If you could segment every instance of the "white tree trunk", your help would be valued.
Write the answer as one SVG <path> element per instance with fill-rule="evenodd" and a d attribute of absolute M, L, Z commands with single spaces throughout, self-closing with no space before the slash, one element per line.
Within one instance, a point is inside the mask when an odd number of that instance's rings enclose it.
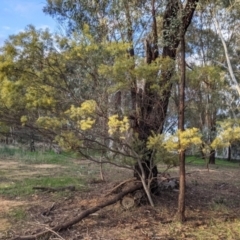
<path fill-rule="evenodd" d="M 218 34 L 221 40 L 223 46 L 226 59 L 227 63 L 228 69 L 230 76 L 235 88 L 239 95 L 240 97 L 240 88 L 233 71 L 231 63 L 229 56 L 229 55 L 226 43 L 224 39 L 223 35 L 221 31 L 221 29 L 216 17 L 212 11 L 213 19 L 213 21 Z"/>

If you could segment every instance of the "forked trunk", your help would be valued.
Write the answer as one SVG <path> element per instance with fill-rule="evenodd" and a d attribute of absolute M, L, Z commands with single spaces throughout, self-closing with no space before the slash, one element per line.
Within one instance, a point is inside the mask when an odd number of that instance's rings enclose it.
<path fill-rule="evenodd" d="M 152 183 L 151 189 L 155 189 L 156 185 L 155 177 L 157 174 L 157 169 L 154 165 L 154 152 L 150 151 L 146 146 L 148 138 L 152 132 L 157 133 L 162 133 L 168 107 L 169 97 L 170 99 L 172 85 L 170 80 L 174 72 L 174 67 L 172 67 L 167 70 L 161 70 L 161 79 L 159 82 L 159 87 L 162 91 L 161 96 L 158 91 L 152 89 L 150 83 L 146 82 L 144 89 L 138 90 L 136 86 L 131 90 L 132 102 L 135 114 L 131 118 L 133 121 L 133 130 L 141 142 L 141 146 L 137 146 L 141 151 L 142 158 L 141 160 L 144 171 L 144 173 L 142 173 L 138 163 L 135 167 L 135 176 L 140 176 L 145 175 L 147 182 L 151 177 Z M 184 36 L 192 19 L 198 0 L 188 0 L 183 10 L 181 19 L 179 19 L 179 15 L 180 7 L 178 1 L 173 0 L 169 0 L 167 4 L 165 13 L 163 17 L 163 39 L 165 43 L 162 52 L 162 58 L 169 58 L 175 61 L 176 53 L 182 35 Z M 158 57 L 158 50 L 157 45 L 158 39 L 155 16 L 154 0 L 152 2 L 153 32 L 153 41 L 146 40 L 146 63 L 149 64 Z M 176 22 L 182 22 L 182 28 L 180 29 Z"/>

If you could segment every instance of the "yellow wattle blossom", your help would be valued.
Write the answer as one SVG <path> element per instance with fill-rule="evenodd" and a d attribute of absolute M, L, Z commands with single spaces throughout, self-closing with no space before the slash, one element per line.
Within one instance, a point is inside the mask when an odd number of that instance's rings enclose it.
<path fill-rule="evenodd" d="M 91 129 L 93 125 L 95 122 L 95 120 L 90 118 L 89 116 L 87 119 L 82 119 L 84 120 L 79 121 L 79 125 L 80 129 L 85 131 L 86 130 Z"/>
<path fill-rule="evenodd" d="M 190 128 L 183 131 L 178 130 L 175 134 L 168 137 L 167 138 L 164 142 L 164 147 L 169 151 L 183 151 L 193 145 L 198 145 L 202 144 L 201 134 L 200 133 L 199 129 L 195 128 Z"/>
<path fill-rule="evenodd" d="M 148 137 L 147 146 L 148 149 L 160 149 L 163 145 L 163 140 L 164 136 L 161 134 L 154 134 L 153 132 L 152 136 Z"/>
<path fill-rule="evenodd" d="M 55 141 L 59 144 L 58 145 L 64 149 L 68 150 L 73 149 L 77 149 L 82 145 L 82 141 L 80 139 L 79 141 L 79 136 L 75 134 L 71 131 L 65 131 L 55 137 Z"/>
<path fill-rule="evenodd" d="M 195 128 L 190 128 L 183 131 L 178 131 L 179 140 L 180 150 L 185 150 L 192 145 L 200 145 L 202 143 L 201 136 L 199 129 Z"/>
<path fill-rule="evenodd" d="M 25 125 L 28 120 L 28 119 L 26 115 L 22 115 L 24 116 L 21 116 L 20 120 L 23 126 Z"/>
<path fill-rule="evenodd" d="M 122 120 L 119 120 L 119 118 L 117 114 L 110 116 L 108 121 L 108 125 L 109 129 L 108 132 L 110 135 L 114 135 L 113 134 L 118 132 L 118 133 L 122 134 L 127 131 L 129 130 L 130 126 L 128 118 L 125 115 Z"/>
<path fill-rule="evenodd" d="M 67 115 L 68 113 L 71 119 L 80 118 L 90 115 L 94 114 L 95 110 L 96 110 L 97 104 L 94 100 L 87 100 L 83 102 L 80 107 L 76 107 L 72 105 L 70 109 L 65 112 Z"/>
<path fill-rule="evenodd" d="M 230 146 L 232 143 L 238 140 L 239 140 L 240 132 L 240 127 L 238 126 L 231 125 L 223 122 L 222 125 L 222 129 L 218 136 L 217 136 L 211 144 L 211 147 L 214 149 L 226 147 Z"/>
<path fill-rule="evenodd" d="M 77 120 L 78 127 L 82 130 L 84 131 L 92 128 L 96 120 L 94 119 L 93 118 L 94 115 L 96 110 L 97 105 L 96 101 L 92 100 L 87 100 L 83 102 L 80 107 L 76 107 L 72 105 L 69 110 L 68 109 L 65 113 L 69 115 L 69 117 L 73 120 Z"/>
<path fill-rule="evenodd" d="M 66 122 L 55 117 L 39 117 L 36 122 L 38 126 L 44 127 L 46 129 L 55 129 L 63 127 L 61 126 Z"/>

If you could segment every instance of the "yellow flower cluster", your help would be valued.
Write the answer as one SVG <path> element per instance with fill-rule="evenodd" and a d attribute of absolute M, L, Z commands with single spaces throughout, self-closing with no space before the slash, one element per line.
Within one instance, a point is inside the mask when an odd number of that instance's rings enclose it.
<path fill-rule="evenodd" d="M 199 129 L 195 128 L 190 128 L 183 131 L 178 131 L 179 141 L 180 148 L 181 150 L 185 150 L 192 145 L 200 145 L 202 143 L 201 136 Z"/>
<path fill-rule="evenodd" d="M 85 131 L 86 130 L 91 129 L 95 122 L 95 119 L 92 118 L 92 115 L 94 115 L 97 105 L 95 101 L 93 100 L 87 100 L 83 102 L 80 107 L 76 107 L 72 105 L 70 109 L 64 113 L 69 114 L 70 118 L 77 121 L 77 123 L 80 129 Z"/>
<path fill-rule="evenodd" d="M 72 132 L 70 131 L 65 131 L 55 137 L 55 140 L 58 144 L 60 146 L 64 149 L 68 150 L 72 149 L 76 149 L 80 146 L 82 145 L 82 141 L 78 139 L 80 138 Z"/>
<path fill-rule="evenodd" d="M 190 128 L 192 129 L 187 129 L 183 131 L 178 130 L 175 134 L 169 136 L 167 135 L 154 134 L 148 138 L 147 147 L 150 149 L 154 149 L 158 150 L 163 147 L 169 152 L 181 151 L 185 150 L 191 146 L 192 145 L 199 145 L 202 143 L 201 136 L 199 129 L 195 128 Z"/>
<path fill-rule="evenodd" d="M 149 137 L 147 143 L 147 148 L 150 149 L 156 149 L 156 150 L 161 148 L 163 145 L 163 135 L 161 134 L 154 134 L 153 132 L 152 136 Z"/>
<path fill-rule="evenodd" d="M 122 120 L 119 120 L 119 119 L 118 115 L 113 115 L 109 117 L 108 124 L 109 129 L 108 131 L 110 135 L 113 135 L 115 133 L 119 133 L 121 134 L 129 130 L 130 125 L 129 122 L 128 118 L 125 115 Z"/>
<path fill-rule="evenodd" d="M 211 146 L 213 149 L 227 147 L 231 145 L 234 142 L 238 140 L 239 140 L 240 132 L 240 127 L 236 126 L 227 126 L 226 128 L 221 131 L 219 135 L 215 138 L 211 145 Z"/>
<path fill-rule="evenodd" d="M 54 106 L 56 102 L 53 95 L 51 94 L 54 92 L 53 88 L 45 86 L 41 86 L 40 90 L 36 87 L 29 86 L 27 89 L 25 96 L 27 103 L 26 107 L 30 108 L 43 107 L 47 107 Z"/>
<path fill-rule="evenodd" d="M 61 128 L 64 123 L 65 122 L 55 117 L 39 117 L 37 120 L 37 125 L 44 127 L 46 129 L 52 129 L 50 128 L 54 129 Z"/>
<path fill-rule="evenodd" d="M 97 104 L 96 103 L 94 100 L 87 100 L 83 102 L 80 107 L 76 107 L 72 105 L 70 109 L 66 111 L 66 114 L 69 114 L 71 119 L 80 118 L 78 117 L 83 118 L 87 115 L 90 115 L 94 113 L 96 109 Z"/>
<path fill-rule="evenodd" d="M 91 129 L 93 125 L 95 122 L 95 120 L 90 118 L 89 116 L 87 119 L 84 119 L 80 121 L 78 121 L 80 129 L 82 130 L 86 130 Z"/>
<path fill-rule="evenodd" d="M 27 123 L 28 119 L 29 118 L 25 115 L 21 116 L 20 120 L 23 126 Z"/>

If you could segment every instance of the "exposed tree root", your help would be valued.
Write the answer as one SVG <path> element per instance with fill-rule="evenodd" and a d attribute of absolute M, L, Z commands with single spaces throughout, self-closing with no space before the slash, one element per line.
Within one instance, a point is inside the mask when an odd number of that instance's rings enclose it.
<path fill-rule="evenodd" d="M 111 205 L 115 203 L 121 199 L 126 195 L 137 190 L 142 188 L 142 184 L 140 183 L 136 183 L 136 184 L 123 191 L 111 198 L 105 201 L 94 207 L 90 208 L 86 210 L 81 213 L 76 217 L 65 223 L 57 225 L 51 229 L 48 229 L 34 235 L 22 236 L 15 237 L 13 240 L 36 240 L 44 237 L 44 239 L 48 239 L 53 233 L 54 232 L 59 232 L 67 229 L 79 222 L 91 214 L 96 212 L 101 209 L 107 206 Z"/>

